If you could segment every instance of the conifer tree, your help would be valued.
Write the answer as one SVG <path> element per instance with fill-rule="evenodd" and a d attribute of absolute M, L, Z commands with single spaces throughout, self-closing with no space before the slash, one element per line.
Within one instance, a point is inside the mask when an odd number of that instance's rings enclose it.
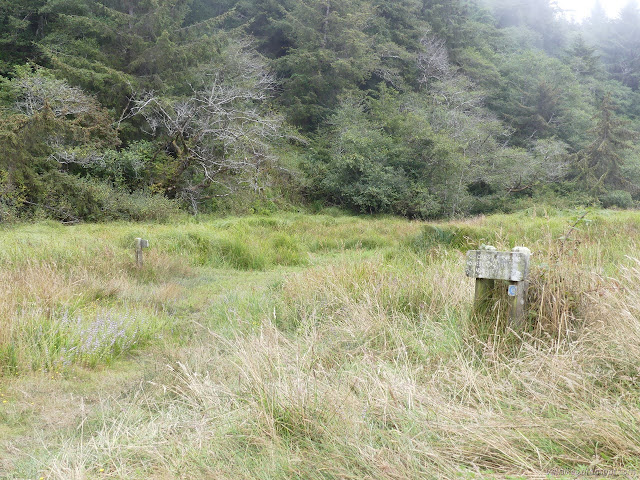
<path fill-rule="evenodd" d="M 594 194 L 599 194 L 605 192 L 607 187 L 638 189 L 632 183 L 621 175 L 621 170 L 624 163 L 624 152 L 632 147 L 631 140 L 637 137 L 637 133 L 627 128 L 627 122 L 617 117 L 615 113 L 616 108 L 608 92 L 602 100 L 595 118 L 595 126 L 589 131 L 594 139 L 586 148 L 578 152 L 576 165 L 578 170 L 578 179 L 587 190 Z"/>
<path fill-rule="evenodd" d="M 569 59 L 569 63 L 574 73 L 580 76 L 593 76 L 598 72 L 600 64 L 600 57 L 596 52 L 596 48 L 588 44 L 580 33 L 573 41 L 568 51 Z"/>
<path fill-rule="evenodd" d="M 47 17 L 41 10 L 47 0 L 5 0 L 0 3 L 0 75 L 5 75 L 10 72 L 14 64 L 21 64 L 38 59 L 39 55 L 34 43 L 34 39 L 42 38 L 45 33 Z"/>

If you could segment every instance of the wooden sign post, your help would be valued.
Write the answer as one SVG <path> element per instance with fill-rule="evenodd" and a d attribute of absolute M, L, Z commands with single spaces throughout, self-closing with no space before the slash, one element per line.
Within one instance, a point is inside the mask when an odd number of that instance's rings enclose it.
<path fill-rule="evenodd" d="M 525 319 L 525 306 L 528 283 L 530 251 L 527 247 L 516 247 L 510 252 L 499 252 L 492 246 L 483 246 L 478 250 L 467 251 L 465 274 L 476 279 L 475 290 L 474 311 L 475 315 L 485 315 L 490 308 L 496 289 L 496 280 L 508 282 L 507 291 L 510 301 L 510 318 L 511 324 L 514 329 L 522 327 Z"/>
<path fill-rule="evenodd" d="M 143 264 L 143 260 L 142 249 L 144 248 L 148 248 L 149 246 L 149 241 L 145 239 L 140 238 L 136 238 L 135 240 L 136 258 L 136 263 L 137 267 L 141 268 Z"/>

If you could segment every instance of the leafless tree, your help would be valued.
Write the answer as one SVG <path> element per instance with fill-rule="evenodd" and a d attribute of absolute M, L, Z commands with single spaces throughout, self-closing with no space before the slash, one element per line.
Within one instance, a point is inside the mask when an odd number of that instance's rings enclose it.
<path fill-rule="evenodd" d="M 259 56 L 251 50 L 246 42 L 241 42 L 223 54 L 224 62 L 212 66 L 203 74 L 200 85 L 192 87 L 192 94 L 187 97 L 174 98 L 161 96 L 149 91 L 134 101 L 133 112 L 144 117 L 151 133 L 157 136 L 165 136 L 172 153 L 181 161 L 173 181 L 177 184 L 186 172 L 195 166 L 202 175 L 202 181 L 195 183 L 190 178 L 180 195 L 188 199 L 189 203 L 196 206 L 198 192 L 212 183 L 228 184 L 220 179 L 233 175 L 254 173 L 273 160 L 269 152 L 271 143 L 281 135 L 282 119 L 269 111 L 267 102 L 275 86 L 274 79 Z"/>
<path fill-rule="evenodd" d="M 540 163 L 541 179 L 548 183 L 558 182 L 564 179 L 569 171 L 569 145 L 555 138 L 549 139 L 539 139 L 534 142 L 533 152 Z"/>
<path fill-rule="evenodd" d="M 19 112 L 31 117 L 48 106 L 56 117 L 94 112 L 99 108 L 98 102 L 92 97 L 88 95 L 80 88 L 69 86 L 66 82 L 44 74 L 39 70 L 30 75 L 25 75 L 14 80 L 14 87 L 18 92 L 18 98 L 14 106 Z"/>
<path fill-rule="evenodd" d="M 454 72 L 450 62 L 446 45 L 444 40 L 427 31 L 420 41 L 423 48 L 422 52 L 418 54 L 417 63 L 421 73 L 420 81 L 425 84 L 429 84 L 433 80 L 443 80 L 452 76 Z"/>
<path fill-rule="evenodd" d="M 96 153 L 105 147 L 117 146 L 118 142 L 117 135 L 111 124 L 109 114 L 94 97 L 84 92 L 81 88 L 73 87 L 49 74 L 45 69 L 38 68 L 34 70 L 23 71 L 11 81 L 11 87 L 17 96 L 13 107 L 20 113 L 31 118 L 42 115 L 54 120 L 56 127 L 47 132 L 47 137 L 42 139 L 51 149 L 50 159 L 54 160 L 61 164 L 76 164 L 84 166 L 103 162 L 103 155 Z"/>
<path fill-rule="evenodd" d="M 88 149 L 81 147 L 73 148 L 69 148 L 58 143 L 47 142 L 54 148 L 54 152 L 48 157 L 62 165 L 75 164 L 83 167 L 94 166 L 106 167 L 105 155 L 98 152 L 92 149 Z"/>

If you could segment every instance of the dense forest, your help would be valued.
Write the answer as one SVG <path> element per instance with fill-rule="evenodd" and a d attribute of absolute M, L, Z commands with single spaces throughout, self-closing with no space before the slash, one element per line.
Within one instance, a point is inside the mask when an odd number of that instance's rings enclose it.
<path fill-rule="evenodd" d="M 63 221 L 164 218 L 175 212 L 260 211 L 304 205 L 314 208 L 333 205 L 361 213 L 393 213 L 415 218 L 434 218 L 511 210 L 537 202 L 630 207 L 640 200 L 640 9 L 633 0 L 612 20 L 598 4 L 582 24 L 568 22 L 552 0 L 5 0 L 0 7 L 0 221 L 48 217 Z"/>

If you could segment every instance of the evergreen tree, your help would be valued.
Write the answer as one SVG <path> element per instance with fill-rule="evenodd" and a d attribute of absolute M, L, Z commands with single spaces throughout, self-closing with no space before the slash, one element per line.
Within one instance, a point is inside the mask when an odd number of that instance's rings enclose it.
<path fill-rule="evenodd" d="M 491 100 L 491 104 L 507 123 L 516 129 L 513 139 L 518 146 L 529 147 L 532 140 L 555 137 L 577 149 L 581 148 L 585 141 L 586 131 L 590 127 L 591 107 L 588 103 L 589 93 L 587 89 L 580 85 L 570 68 L 559 60 L 548 56 L 540 51 L 528 51 L 518 55 L 510 55 L 501 66 L 501 73 L 504 84 L 495 94 L 495 98 Z"/>
<path fill-rule="evenodd" d="M 48 29 L 47 22 L 49 17 L 41 10 L 47 0 L 5 0 L 0 3 L 0 75 L 6 75 L 10 73 L 14 65 L 38 60 L 40 56 L 35 46 L 34 41 L 43 37 Z"/>
<path fill-rule="evenodd" d="M 291 46 L 286 54 L 275 61 L 277 71 L 282 75 L 283 94 L 281 101 L 293 124 L 309 130 L 318 126 L 337 104 L 338 95 L 347 89 L 357 87 L 367 81 L 379 64 L 379 56 L 371 39 L 365 31 L 375 14 L 371 5 L 362 0 L 354 0 L 347 2 L 338 2 L 334 0 L 310 0 L 297 3 L 286 15 L 284 27 Z"/>
<path fill-rule="evenodd" d="M 557 19 L 558 7 L 554 0 L 485 0 L 492 10 L 496 19 L 499 28 L 515 27 L 519 29 L 526 28 L 539 34 L 542 40 L 541 46 L 546 52 L 554 53 L 560 51 L 565 43 L 565 28 L 561 21 Z"/>
<path fill-rule="evenodd" d="M 620 174 L 624 163 L 624 152 L 632 147 L 630 141 L 638 137 L 636 133 L 626 127 L 628 123 L 614 115 L 616 109 L 610 94 L 606 94 L 602 100 L 595 118 L 595 127 L 588 132 L 595 138 L 587 147 L 578 153 L 576 163 L 579 181 L 589 191 L 595 194 L 599 194 L 605 191 L 607 187 L 634 189 L 638 188 Z"/>
<path fill-rule="evenodd" d="M 189 12 L 190 0 L 160 0 L 156 2 L 133 2 L 129 0 L 50 0 L 45 7 L 50 16 L 51 32 L 38 43 L 49 65 L 74 84 L 96 93 L 105 105 L 116 107 L 120 110 L 126 106 L 134 91 L 143 89 L 188 91 L 188 84 L 199 64 L 208 62 L 216 55 L 218 43 L 214 37 L 215 27 L 205 25 L 195 29 L 184 23 Z"/>
<path fill-rule="evenodd" d="M 619 17 L 612 23 L 612 37 L 604 47 L 606 55 L 606 60 L 609 65 L 609 69 L 620 82 L 634 90 L 638 90 L 640 86 L 640 10 L 636 0 L 631 0 L 620 12 Z"/>
<path fill-rule="evenodd" d="M 573 41 L 567 53 L 570 66 L 573 71 L 580 77 L 585 77 L 594 76 L 599 72 L 600 66 L 600 58 L 596 52 L 596 48 L 588 45 L 583 36 L 580 33 Z"/>

